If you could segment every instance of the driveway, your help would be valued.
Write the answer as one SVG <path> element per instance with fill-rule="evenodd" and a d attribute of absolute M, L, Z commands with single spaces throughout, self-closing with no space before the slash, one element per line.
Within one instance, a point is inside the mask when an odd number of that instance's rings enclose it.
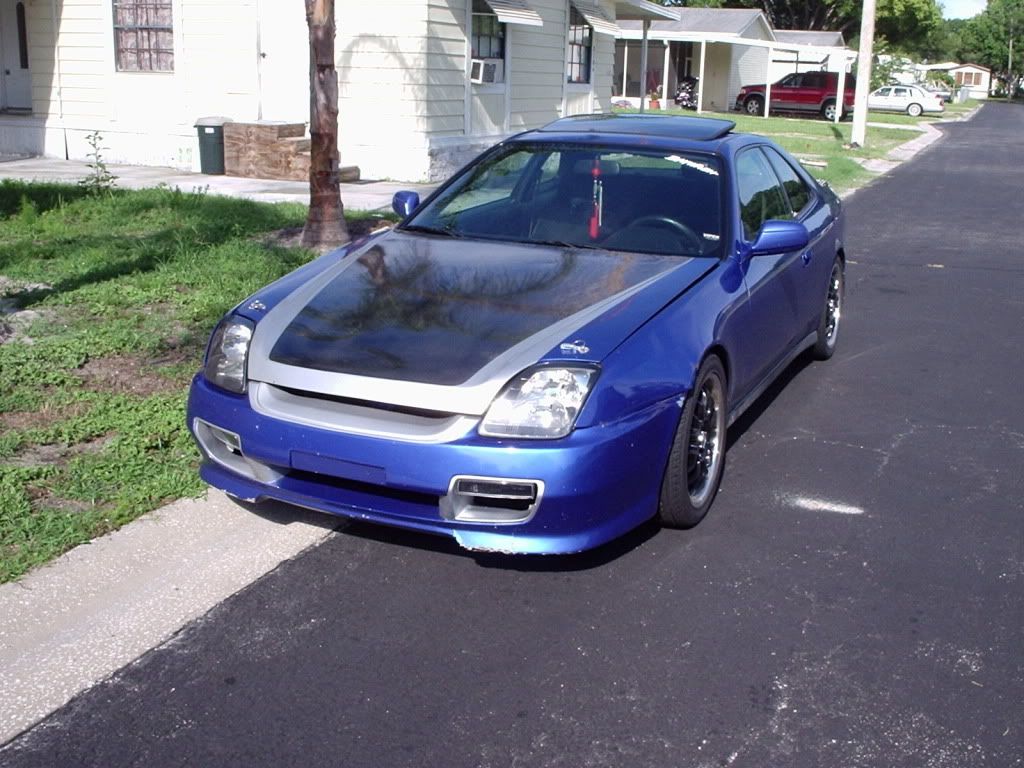
<path fill-rule="evenodd" d="M 0 751 L 3 766 L 446 766 L 658 766 L 963 768 L 1024 765 L 1024 533 L 1024 410 L 1021 406 L 1024 265 L 1020 248 L 1024 108 L 992 103 L 969 123 L 946 126 L 946 139 L 849 200 L 848 300 L 839 353 L 830 363 L 799 363 L 732 430 L 725 484 L 709 518 L 693 531 L 643 530 L 597 553 L 568 559 L 517 560 L 468 556 L 439 540 L 353 524 L 273 571 L 116 675 L 91 689 Z"/>

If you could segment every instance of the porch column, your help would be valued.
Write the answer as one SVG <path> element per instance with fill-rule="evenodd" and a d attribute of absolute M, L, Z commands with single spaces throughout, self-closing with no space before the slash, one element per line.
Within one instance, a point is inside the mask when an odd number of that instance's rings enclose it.
<path fill-rule="evenodd" d="M 644 19 L 642 23 L 641 73 L 640 71 L 641 83 L 640 106 L 639 110 L 642 114 L 645 110 L 645 102 L 647 94 L 646 90 L 647 80 L 648 52 L 648 37 L 650 22 L 648 19 Z"/>
<path fill-rule="evenodd" d="M 629 40 L 623 40 L 623 63 L 622 94 L 622 98 L 625 99 L 627 95 L 628 77 L 628 62 Z"/>
<path fill-rule="evenodd" d="M 768 118 L 770 110 L 771 88 L 772 83 L 770 79 L 771 67 L 771 63 L 773 59 L 774 50 L 770 45 L 767 50 L 768 50 L 765 83 L 765 99 L 763 116 Z"/>
<path fill-rule="evenodd" d="M 837 124 L 840 122 L 843 110 L 844 100 L 844 95 L 846 68 L 846 58 L 844 54 L 838 75 L 837 90 L 837 102 L 834 119 L 834 123 Z M 829 59 L 831 64 L 831 53 Z"/>
<path fill-rule="evenodd" d="M 662 93 L 661 108 L 663 111 L 668 109 L 669 79 L 670 49 L 670 42 L 666 39 L 664 43 L 663 74 Z"/>
<path fill-rule="evenodd" d="M 706 40 L 701 40 L 698 82 L 698 88 L 697 113 L 703 112 L 703 100 L 705 88 L 705 71 L 706 49 Z"/>

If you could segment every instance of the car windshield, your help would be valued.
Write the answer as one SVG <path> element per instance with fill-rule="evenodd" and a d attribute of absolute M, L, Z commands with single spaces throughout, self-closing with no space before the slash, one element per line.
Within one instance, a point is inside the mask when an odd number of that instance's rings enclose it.
<path fill-rule="evenodd" d="M 718 256 L 722 238 L 720 168 L 716 157 L 700 153 L 628 150 L 559 144 L 514 144 L 505 147 L 466 169 L 453 183 L 405 225 L 405 229 L 436 235 L 687 256 Z"/>

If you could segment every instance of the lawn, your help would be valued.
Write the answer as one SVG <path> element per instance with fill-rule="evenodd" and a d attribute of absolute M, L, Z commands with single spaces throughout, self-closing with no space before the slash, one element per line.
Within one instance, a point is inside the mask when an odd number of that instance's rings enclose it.
<path fill-rule="evenodd" d="M 252 291 L 312 258 L 307 250 L 275 246 L 273 233 L 302 226 L 306 207 L 295 204 L 264 204 L 166 189 L 89 194 L 78 187 L 2 182 L 0 186 L 0 419 L 0 581 L 6 581 L 76 545 L 111 530 L 166 502 L 203 491 L 196 473 L 197 454 L 182 420 L 188 381 L 199 366 L 207 335 L 221 314 Z M 354 215 L 349 218 L 355 232 L 371 227 L 380 218 Z"/>

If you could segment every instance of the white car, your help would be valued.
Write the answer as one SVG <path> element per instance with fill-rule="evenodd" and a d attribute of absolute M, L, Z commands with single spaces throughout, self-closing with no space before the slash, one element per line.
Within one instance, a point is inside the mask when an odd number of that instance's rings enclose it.
<path fill-rule="evenodd" d="M 878 89 L 868 96 L 868 110 L 904 112 L 913 117 L 917 117 L 924 113 L 940 113 L 944 111 L 944 107 L 941 97 L 918 86 L 902 85 L 890 85 Z"/>

